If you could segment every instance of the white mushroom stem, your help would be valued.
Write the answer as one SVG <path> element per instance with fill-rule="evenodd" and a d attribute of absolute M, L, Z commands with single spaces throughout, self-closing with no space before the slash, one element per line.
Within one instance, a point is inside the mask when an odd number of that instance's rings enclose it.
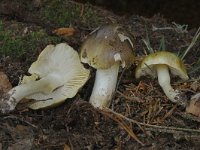
<path fill-rule="evenodd" d="M 2 111 L 2 112 L 14 110 L 15 107 L 18 102 L 22 99 L 26 97 L 39 92 L 47 94 L 48 93 L 52 92 L 52 91 L 60 86 L 62 86 L 62 80 L 58 74 L 54 73 L 53 73 L 39 80 L 35 81 L 31 81 L 31 82 L 19 85 L 14 88 L 13 88 L 7 93 L 3 97 L 0 101 L 0 111 Z"/>
<path fill-rule="evenodd" d="M 96 72 L 95 82 L 94 84 L 92 93 L 90 98 L 90 102 L 94 107 L 98 108 L 109 107 L 112 97 L 116 87 L 118 74 L 119 68 L 119 63 L 117 63 L 108 69 L 98 69 Z"/>
<path fill-rule="evenodd" d="M 162 88 L 167 97 L 173 102 L 177 102 L 178 101 L 178 97 L 180 93 L 174 90 L 170 84 L 170 77 L 168 67 L 165 65 L 158 65 L 156 66 L 157 70 L 158 80 L 159 84 Z"/>

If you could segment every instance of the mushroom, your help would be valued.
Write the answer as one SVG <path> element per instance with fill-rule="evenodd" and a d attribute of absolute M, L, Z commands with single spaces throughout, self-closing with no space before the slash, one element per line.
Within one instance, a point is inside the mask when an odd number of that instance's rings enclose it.
<path fill-rule="evenodd" d="M 87 80 L 89 76 L 89 70 L 86 70 L 81 63 L 78 53 L 71 47 L 64 43 L 62 43 L 55 46 L 53 45 L 49 45 L 42 51 L 37 60 L 31 66 L 28 71 L 32 76 L 24 76 L 22 82 L 17 86 L 13 88 L 7 93 L 4 96 L 0 101 L 0 112 L 5 113 L 12 111 L 20 100 L 24 98 L 39 100 L 32 103 L 29 107 L 33 109 L 38 109 L 47 107 L 55 105 L 64 102 L 66 98 L 71 98 L 75 96 L 80 87 L 84 85 Z"/>
<path fill-rule="evenodd" d="M 174 54 L 170 52 L 164 51 L 157 51 L 159 52 L 152 53 L 145 57 L 141 63 L 137 66 L 135 74 L 136 78 L 138 78 L 141 76 L 149 75 L 155 78 L 156 77 L 158 77 L 158 80 L 159 84 L 163 90 L 166 95 L 172 102 L 182 104 L 180 105 L 185 105 L 186 103 L 186 98 L 185 94 L 177 90 L 174 90 L 170 84 L 170 77 L 169 70 L 173 76 L 179 76 L 181 79 L 186 80 L 189 78 L 186 71 L 185 67 L 182 61 Z"/>
<path fill-rule="evenodd" d="M 96 69 L 96 74 L 95 81 L 92 92 L 89 102 L 95 107 L 98 108 L 109 107 L 112 97 L 116 87 L 117 79 L 120 65 L 120 63 L 122 67 L 126 67 L 130 66 L 133 62 L 134 58 L 134 49 L 133 44 L 131 38 L 126 31 L 123 31 L 123 29 L 120 25 L 105 25 L 98 28 L 91 33 L 89 35 L 82 45 L 80 53 L 81 61 L 88 64 Z"/>

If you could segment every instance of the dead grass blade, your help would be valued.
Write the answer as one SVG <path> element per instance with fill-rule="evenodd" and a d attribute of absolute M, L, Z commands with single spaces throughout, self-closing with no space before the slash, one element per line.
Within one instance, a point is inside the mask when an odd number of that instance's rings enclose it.
<path fill-rule="evenodd" d="M 182 61 L 184 58 L 194 45 L 196 42 L 200 35 L 200 27 L 199 27 L 194 36 L 190 44 L 187 49 L 186 49 L 184 53 L 181 57 Z"/>

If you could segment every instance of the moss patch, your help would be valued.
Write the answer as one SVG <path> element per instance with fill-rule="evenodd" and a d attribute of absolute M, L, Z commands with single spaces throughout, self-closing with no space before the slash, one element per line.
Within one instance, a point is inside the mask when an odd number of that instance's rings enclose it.
<path fill-rule="evenodd" d="M 2 21 L 0 21 L 0 58 L 7 56 L 9 56 L 13 59 L 17 59 L 21 57 L 25 54 L 30 53 L 30 54 L 35 52 L 37 48 L 44 45 L 44 46 L 50 43 L 54 43 L 61 42 L 61 38 L 60 37 L 52 36 L 47 35 L 45 31 L 41 29 L 34 31 L 25 27 L 20 27 L 22 28 L 18 27 L 23 25 L 21 24 L 15 24 L 16 28 L 21 29 L 21 31 L 17 30 L 13 27 L 6 26 L 6 24 Z"/>
<path fill-rule="evenodd" d="M 73 5 L 69 2 L 68 1 L 56 0 L 50 0 L 41 8 L 40 13 L 41 11 L 41 16 L 43 16 L 55 25 L 55 26 L 59 27 L 70 26 L 68 25 L 83 24 L 92 27 L 96 27 L 102 20 L 102 19 L 95 10 L 91 8 L 89 4 L 82 4 L 84 5 L 77 4 L 73 4 Z"/>

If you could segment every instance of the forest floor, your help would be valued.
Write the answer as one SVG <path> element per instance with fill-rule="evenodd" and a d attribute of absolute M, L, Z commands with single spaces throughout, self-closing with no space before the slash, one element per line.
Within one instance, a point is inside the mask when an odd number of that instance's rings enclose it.
<path fill-rule="evenodd" d="M 20 103 L 15 110 L 9 114 L 0 114 L 0 150 L 13 149 L 18 150 L 27 149 L 56 149 L 75 150 L 86 149 L 90 150 L 95 149 L 131 150 L 136 149 L 186 149 L 184 150 L 192 149 L 197 150 L 200 146 L 200 119 L 190 114 L 187 114 L 184 108 L 173 103 L 167 98 L 158 84 L 158 80 L 145 77 L 136 80 L 134 74 L 138 61 L 136 63 L 119 74 L 119 84 L 114 95 L 112 105 L 109 110 L 102 111 L 94 108 L 88 103 L 94 81 L 95 71 L 91 69 L 91 76 L 87 83 L 82 87 L 74 98 L 68 99 L 58 107 L 44 110 L 30 110 Z M 135 38 L 136 57 L 147 55 L 148 50 L 143 40 L 149 41 L 153 50 L 159 50 L 160 46 L 166 50 L 174 53 L 178 55 L 183 54 L 191 42 L 198 28 L 190 29 L 186 26 L 168 22 L 161 16 L 157 15 L 151 18 L 147 18 L 140 16 L 118 16 L 106 10 L 87 4 L 82 4 L 71 1 L 50 0 L 40 1 L 34 0 L 30 2 L 23 0 L 19 2 L 10 0 L 0 2 L 0 71 L 7 75 L 12 86 L 17 86 L 20 77 L 24 75 L 28 75 L 28 69 L 32 63 L 36 60 L 40 52 L 49 44 L 57 44 L 63 42 L 67 43 L 78 51 L 85 37 L 92 31 L 100 25 L 111 23 L 118 23 L 123 25 Z M 172 86 L 176 89 L 183 91 L 187 94 L 188 99 L 194 94 L 200 91 L 199 67 L 200 59 L 200 42 L 198 41 L 191 49 L 184 59 L 190 79 L 187 81 L 182 81 L 178 78 L 172 80 Z M 76 32 L 71 36 L 56 35 L 53 31 L 61 27 L 70 27 L 74 28 Z"/>

